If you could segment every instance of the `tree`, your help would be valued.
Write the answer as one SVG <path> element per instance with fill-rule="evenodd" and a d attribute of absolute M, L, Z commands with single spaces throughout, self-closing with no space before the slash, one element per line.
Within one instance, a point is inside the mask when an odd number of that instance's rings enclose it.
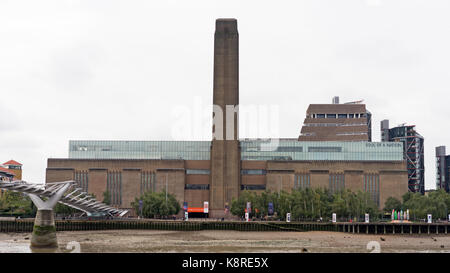
<path fill-rule="evenodd" d="M 161 192 L 152 192 L 148 191 L 139 198 L 135 198 L 135 201 L 131 204 L 134 209 L 139 213 L 139 200 L 142 200 L 142 216 L 145 218 L 159 218 L 166 217 L 170 215 L 178 214 L 181 209 L 180 205 L 176 199 L 175 196 L 169 193 L 167 195 L 167 202 L 166 199 L 166 195 L 165 191 Z"/>
<path fill-rule="evenodd" d="M 103 200 L 102 202 L 107 205 L 110 205 L 111 203 L 111 195 L 109 191 L 108 190 L 104 192 L 103 193 Z"/>
<path fill-rule="evenodd" d="M 26 194 L 19 192 L 9 191 L 5 191 L 1 197 L 1 203 L 0 211 L 7 213 L 11 215 L 31 215 L 36 213 L 36 209 L 30 198 Z"/>
<path fill-rule="evenodd" d="M 251 203 L 253 207 L 256 203 L 257 204 L 262 207 L 261 201 L 259 199 L 257 202 L 257 197 L 255 193 L 245 190 L 241 192 L 241 193 L 237 199 L 233 199 L 231 204 L 231 208 L 230 210 L 231 214 L 241 217 L 245 216 L 245 210 L 247 206 L 247 202 L 251 202 Z"/>
<path fill-rule="evenodd" d="M 55 213 L 57 214 L 61 214 L 68 215 L 73 214 L 77 212 L 78 212 L 78 210 L 68 206 L 60 203 L 58 202 L 55 207 L 54 210 Z"/>
<path fill-rule="evenodd" d="M 397 199 L 393 197 L 388 197 L 390 198 L 387 198 L 385 203 L 384 206 L 384 211 L 387 212 L 391 212 L 392 210 L 396 210 L 398 211 L 402 209 L 402 202 Z M 408 196 L 407 200 L 409 200 L 411 198 Z"/>

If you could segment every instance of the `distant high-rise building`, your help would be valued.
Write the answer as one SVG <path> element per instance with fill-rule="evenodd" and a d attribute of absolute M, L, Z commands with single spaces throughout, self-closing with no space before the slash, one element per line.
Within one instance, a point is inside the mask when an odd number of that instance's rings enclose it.
<path fill-rule="evenodd" d="M 443 189 L 448 192 L 450 192 L 450 187 L 449 183 L 450 175 L 450 155 L 446 155 L 446 147 L 444 146 L 438 146 L 440 147 L 436 147 L 436 189 Z"/>
<path fill-rule="evenodd" d="M 362 101 L 353 102 L 349 103 L 339 104 L 339 97 L 335 96 L 332 100 L 332 104 L 310 104 L 308 108 L 299 139 L 299 141 L 372 141 L 371 132 L 371 114 L 366 108 L 365 104 L 361 104 Z"/>
<path fill-rule="evenodd" d="M 335 96 L 334 98 L 333 96 L 332 103 L 333 104 L 339 104 L 339 96 Z"/>
<path fill-rule="evenodd" d="M 389 121 L 384 119 L 381 123 L 381 141 L 386 142 L 404 142 L 404 157 L 407 162 L 408 178 L 408 187 L 410 192 L 419 192 L 423 194 L 425 192 L 424 183 L 424 138 L 415 129 L 415 125 L 405 125 L 403 124 L 393 128 L 389 128 Z"/>

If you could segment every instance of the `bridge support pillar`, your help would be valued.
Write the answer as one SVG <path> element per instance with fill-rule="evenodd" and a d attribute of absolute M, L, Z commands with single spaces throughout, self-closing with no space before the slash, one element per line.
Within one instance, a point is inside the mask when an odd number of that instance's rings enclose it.
<path fill-rule="evenodd" d="M 45 201 L 43 201 L 39 196 L 30 193 L 28 194 L 30 198 L 38 210 L 36 215 L 32 234 L 31 239 L 31 248 L 58 248 L 56 233 L 56 228 L 54 218 L 53 208 L 67 190 L 70 188 L 71 184 L 67 183 L 56 191 L 54 194 Z"/>
<path fill-rule="evenodd" d="M 54 218 L 53 209 L 38 209 L 35 220 L 32 234 L 31 239 L 31 248 L 54 248 L 58 247 L 56 234 L 56 230 Z"/>

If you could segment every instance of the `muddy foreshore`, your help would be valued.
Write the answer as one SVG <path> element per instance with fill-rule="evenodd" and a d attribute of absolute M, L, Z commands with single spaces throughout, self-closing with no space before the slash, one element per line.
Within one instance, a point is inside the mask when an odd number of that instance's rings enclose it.
<path fill-rule="evenodd" d="M 313 231 L 309 232 L 250 232 L 228 231 L 171 231 L 149 230 L 111 230 L 107 231 L 67 231 L 57 232 L 59 247 L 59 252 L 69 252 L 75 250 L 79 242 L 81 252 L 97 253 L 120 252 L 157 252 L 161 253 L 205 252 L 278 252 L 290 252 L 299 253 L 303 252 L 322 253 L 366 253 L 377 249 L 378 244 L 381 253 L 442 252 L 450 253 L 450 236 L 442 235 L 437 236 L 429 235 L 378 235 L 352 234 L 336 232 Z M 0 233 L 0 253 L 11 252 L 30 252 L 29 247 L 31 235 L 23 233 Z"/>

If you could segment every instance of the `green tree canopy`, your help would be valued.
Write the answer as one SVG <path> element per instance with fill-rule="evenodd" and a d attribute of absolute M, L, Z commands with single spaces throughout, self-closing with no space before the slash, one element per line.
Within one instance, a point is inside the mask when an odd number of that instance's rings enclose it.
<path fill-rule="evenodd" d="M 370 195 L 366 192 L 361 192 L 354 193 L 349 190 L 344 190 L 331 195 L 328 190 L 320 188 L 311 189 L 311 188 L 293 190 L 290 194 L 283 191 L 276 193 L 267 192 L 267 191 L 257 194 L 254 192 L 242 191 L 239 197 L 232 201 L 231 214 L 242 217 L 244 215 L 247 202 L 252 202 L 252 216 L 261 217 L 267 215 L 268 205 L 271 201 L 274 206 L 274 210 L 280 219 L 285 219 L 286 213 L 290 212 L 292 219 L 318 219 L 322 217 L 326 219 L 331 217 L 332 211 L 343 217 L 362 217 L 365 213 L 369 213 L 375 216 L 379 213 L 377 205 L 371 200 Z"/>
<path fill-rule="evenodd" d="M 103 191 L 103 200 L 102 202 L 107 205 L 110 205 L 111 203 L 111 195 L 109 191 L 105 191 L 104 193 Z"/>
<path fill-rule="evenodd" d="M 399 200 L 393 197 L 388 197 L 384 205 L 384 211 L 386 212 L 390 212 L 393 210 L 397 210 L 397 211 L 402 209 L 402 202 Z M 409 197 L 408 198 L 409 200 Z"/>
<path fill-rule="evenodd" d="M 142 216 L 146 218 L 159 218 L 168 216 L 178 214 L 181 208 L 180 204 L 178 202 L 173 194 L 168 193 L 166 202 L 166 195 L 165 191 L 161 192 L 152 192 L 148 191 L 138 198 L 135 198 L 135 201 L 131 204 L 138 214 L 140 213 L 139 204 L 139 200 L 142 200 Z"/>
<path fill-rule="evenodd" d="M 29 197 L 25 194 L 20 192 L 8 191 L 4 191 L 0 199 L 0 212 L 5 214 L 24 215 L 32 215 L 36 213 L 36 208 Z"/>

